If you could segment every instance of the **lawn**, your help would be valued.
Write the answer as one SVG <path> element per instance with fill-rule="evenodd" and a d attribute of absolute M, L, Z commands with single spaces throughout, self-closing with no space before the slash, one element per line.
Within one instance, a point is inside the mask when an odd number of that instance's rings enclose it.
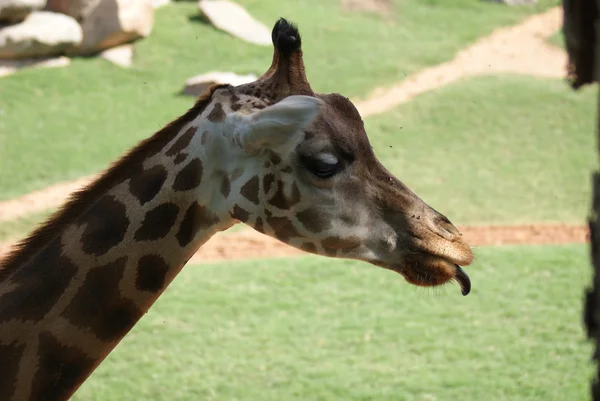
<path fill-rule="evenodd" d="M 565 42 L 564 35 L 561 29 L 549 38 L 549 42 L 554 45 L 564 49 L 565 47 Z"/>
<path fill-rule="evenodd" d="M 231 70 L 241 73 L 263 73 L 271 62 L 271 48 L 248 45 L 216 30 L 200 20 L 195 2 L 178 2 L 158 10 L 153 35 L 136 45 L 136 63 L 132 70 L 124 70 L 98 58 L 77 59 L 66 69 L 35 70 L 0 79 L 0 199 L 8 199 L 53 183 L 97 172 L 139 140 L 150 135 L 189 107 L 193 100 L 178 94 L 186 78 L 210 70 Z M 497 27 L 516 23 L 527 16 L 560 4 L 559 0 L 542 0 L 534 7 L 507 7 L 486 2 L 467 0 L 397 0 L 391 17 L 341 12 L 338 1 L 308 0 L 304 1 L 246 0 L 241 2 L 260 20 L 271 26 L 279 16 L 285 16 L 299 24 L 304 40 L 308 75 L 315 89 L 320 92 L 337 91 L 353 97 L 366 95 L 376 87 L 401 80 L 408 74 L 452 58 L 454 53 Z"/>
<path fill-rule="evenodd" d="M 581 304 L 584 285 L 589 281 L 588 251 L 585 245 L 480 248 L 477 263 L 468 270 L 473 282 L 473 292 L 464 298 L 455 284 L 434 291 L 412 287 L 394 273 L 361 263 L 312 257 L 189 266 L 77 393 L 73 400 L 291 400 L 360 400 L 429 401 L 533 400 L 556 401 L 587 399 L 591 346 L 586 342 L 581 322 Z"/>
<path fill-rule="evenodd" d="M 561 80 L 508 76 L 471 78 L 420 96 L 384 115 L 366 119 L 366 125 L 374 147 L 385 165 L 418 194 L 454 222 L 460 224 L 550 222 L 583 223 L 589 209 L 591 183 L 590 174 L 597 164 L 595 140 L 596 88 L 587 88 L 575 93 Z"/>

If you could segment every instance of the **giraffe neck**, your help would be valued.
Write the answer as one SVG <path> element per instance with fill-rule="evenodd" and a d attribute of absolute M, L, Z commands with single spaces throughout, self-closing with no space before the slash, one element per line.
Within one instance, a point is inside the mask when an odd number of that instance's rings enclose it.
<path fill-rule="evenodd" d="M 149 157 L 141 158 L 132 157 L 112 168 L 97 182 L 75 196 L 49 224 L 53 235 L 45 232 L 42 226 L 0 269 L 7 269 L 4 279 L 0 278 L 0 365 L 3 373 L 0 377 L 0 394 L 8 400 L 67 400 L 152 305 L 199 247 L 215 233 L 237 222 L 229 215 L 232 208 L 228 199 L 233 178 L 244 176 L 244 172 L 232 166 L 222 166 L 207 157 L 216 153 L 220 160 L 231 160 L 225 153 L 224 138 L 207 130 L 202 117 L 172 125 L 169 129 L 177 131 L 165 136 L 159 149 L 154 149 Z M 104 182 L 116 170 L 127 173 L 111 179 L 111 186 Z M 36 245 L 36 235 L 45 235 L 44 246 Z M 149 143 L 140 145 L 138 151 L 141 155 Z M 80 203 L 92 204 L 86 208 L 78 207 Z M 30 250 L 34 255 L 22 256 Z"/>

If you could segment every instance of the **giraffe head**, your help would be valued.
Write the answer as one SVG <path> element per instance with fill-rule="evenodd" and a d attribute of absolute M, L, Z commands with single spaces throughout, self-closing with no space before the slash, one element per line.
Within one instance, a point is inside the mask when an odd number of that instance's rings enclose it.
<path fill-rule="evenodd" d="M 274 56 L 271 67 L 255 82 L 236 87 L 226 86 L 212 91 L 212 104 L 207 109 L 208 119 L 219 123 L 228 142 L 227 157 L 232 165 L 224 185 L 227 189 L 226 206 L 230 216 L 251 226 L 255 229 L 300 249 L 321 255 L 362 260 L 400 273 L 410 283 L 422 286 L 440 285 L 454 279 L 460 283 L 464 296 L 470 291 L 470 280 L 460 266 L 469 265 L 473 260 L 472 251 L 453 224 L 444 216 L 429 206 L 383 166 L 374 154 L 358 111 L 348 99 L 338 94 L 315 94 L 307 80 L 302 55 L 300 36 L 296 27 L 281 18 L 273 29 Z"/>

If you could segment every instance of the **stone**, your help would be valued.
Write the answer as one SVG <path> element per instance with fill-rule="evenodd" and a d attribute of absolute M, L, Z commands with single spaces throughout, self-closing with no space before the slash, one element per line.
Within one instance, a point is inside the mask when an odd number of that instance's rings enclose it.
<path fill-rule="evenodd" d="M 80 45 L 69 50 L 68 54 L 77 55 L 91 55 L 96 54 L 104 50 L 148 36 L 152 31 L 154 20 L 154 11 L 153 0 L 101 0 L 93 6 L 86 10 L 80 22 L 83 30 L 83 40 Z"/>
<path fill-rule="evenodd" d="M 82 29 L 75 19 L 66 15 L 44 11 L 37 11 L 28 15 L 25 20 L 17 24 L 6 26 L 0 29 L 0 59 L 14 59 L 43 57 L 60 55 L 82 42 Z"/>
<path fill-rule="evenodd" d="M 13 60 L 0 60 L 0 77 L 11 75 L 23 69 L 36 68 L 49 68 L 64 67 L 70 65 L 71 60 L 65 56 L 60 56 L 58 57 Z"/>
<path fill-rule="evenodd" d="M 80 22 L 88 16 L 98 5 L 102 0 L 47 0 L 46 10 L 60 13 L 68 15 Z"/>
<path fill-rule="evenodd" d="M 200 0 L 198 4 L 200 10 L 215 27 L 250 43 L 267 46 L 272 46 L 271 31 L 263 24 L 257 21 L 241 6 L 233 2 L 225 0 Z"/>
<path fill-rule="evenodd" d="M 119 66 L 128 68 L 132 65 L 133 55 L 133 51 L 134 49 L 133 44 L 129 43 L 108 49 L 100 53 L 101 57 Z"/>
<path fill-rule="evenodd" d="M 152 0 L 153 2 L 153 7 L 156 9 L 164 6 L 170 4 L 171 1 L 169 0 Z"/>
<path fill-rule="evenodd" d="M 219 72 L 215 71 L 195 76 L 186 80 L 184 89 L 182 90 L 183 94 L 194 96 L 199 96 L 209 87 L 216 84 L 230 84 L 234 86 L 240 85 L 255 81 L 257 78 L 254 74 L 240 75 L 230 72 Z"/>
<path fill-rule="evenodd" d="M 23 21 L 31 12 L 42 10 L 46 5 L 46 0 L 0 0 L 0 21 L 14 23 Z"/>
<path fill-rule="evenodd" d="M 497 3 L 502 3 L 511 6 L 528 5 L 532 5 L 537 3 L 537 0 L 484 0 L 487 1 Z"/>

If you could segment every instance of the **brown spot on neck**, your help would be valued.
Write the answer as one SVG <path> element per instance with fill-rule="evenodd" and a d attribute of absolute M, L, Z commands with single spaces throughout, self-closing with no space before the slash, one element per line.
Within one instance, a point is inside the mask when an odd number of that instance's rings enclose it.
<path fill-rule="evenodd" d="M 290 239 L 294 237 L 299 237 L 300 235 L 293 224 L 288 218 L 284 217 L 279 217 L 269 216 L 266 220 L 268 225 L 271 226 L 277 239 L 286 242 Z"/>
<path fill-rule="evenodd" d="M 307 252 L 315 254 L 317 253 L 317 249 L 314 243 L 306 242 L 301 245 L 301 249 Z"/>
<path fill-rule="evenodd" d="M 110 343 L 114 343 L 121 339 L 134 325 L 143 313 L 131 300 L 123 297 L 119 289 L 119 284 L 123 277 L 127 265 L 128 257 L 122 257 L 110 263 L 92 268 L 88 273 L 83 284 L 67 308 L 63 312 L 62 316 L 78 327 L 91 330 L 99 339 Z"/>
<path fill-rule="evenodd" d="M 129 226 L 130 222 L 127 216 L 125 205 L 119 201 L 112 195 L 104 195 L 78 222 L 85 225 L 85 229 L 82 236 L 81 242 L 83 251 L 88 254 L 98 256 L 103 255 L 122 241 Z"/>
<path fill-rule="evenodd" d="M 50 333 L 41 333 L 39 337 L 39 346 L 40 354 L 38 362 L 38 369 L 33 379 L 32 384 L 30 400 L 58 401 L 67 400 L 78 388 L 93 370 L 99 361 L 95 361 L 87 356 L 80 350 L 74 347 L 59 343 Z"/>
<path fill-rule="evenodd" d="M 219 221 L 218 217 L 204 206 L 195 201 L 190 206 L 187 210 L 182 221 L 178 232 L 176 236 L 181 247 L 184 247 L 190 244 L 199 230 L 208 228 L 215 224 Z"/>
<path fill-rule="evenodd" d="M 172 203 L 166 203 L 157 206 L 147 212 L 144 217 L 142 224 L 135 234 L 134 239 L 138 241 L 142 241 L 157 240 L 166 237 L 176 221 L 179 211 L 179 207 Z"/>
<path fill-rule="evenodd" d="M 156 165 L 147 170 L 143 170 L 140 166 L 140 172 L 133 175 L 130 180 L 129 187 L 130 192 L 139 200 L 142 205 L 152 200 L 160 191 L 167 177 L 167 170 L 161 165 Z"/>
<path fill-rule="evenodd" d="M 310 207 L 296 214 L 297 218 L 304 227 L 308 230 L 314 233 L 318 233 L 327 229 L 331 228 L 331 222 L 328 220 L 321 217 L 319 212 L 316 207 Z"/>
<path fill-rule="evenodd" d="M 275 179 L 275 175 L 271 173 L 270 173 L 263 176 L 263 189 L 265 194 L 268 194 Z"/>
<path fill-rule="evenodd" d="M 213 108 L 212 110 L 207 117 L 208 120 L 214 123 L 222 122 L 225 118 L 225 116 L 226 116 L 221 103 L 216 103 Z"/>
<path fill-rule="evenodd" d="M 199 158 L 194 158 L 178 173 L 176 177 L 172 188 L 176 191 L 185 191 L 193 189 L 200 185 L 203 173 L 203 164 Z"/>
<path fill-rule="evenodd" d="M 226 175 L 224 175 L 222 181 L 220 190 L 224 198 L 228 198 L 231 190 L 231 183 L 229 177 Z"/>
<path fill-rule="evenodd" d="M 161 256 L 154 254 L 149 254 L 141 257 L 138 262 L 136 281 L 136 288 L 141 291 L 158 292 L 165 288 L 166 276 L 169 270 L 169 267 L 165 261 Z"/>
<path fill-rule="evenodd" d="M 282 160 L 280 156 L 274 152 L 273 151 L 269 151 L 269 158 L 273 165 L 278 165 Z"/>
<path fill-rule="evenodd" d="M 191 127 L 186 130 L 186 132 L 179 137 L 171 147 L 164 153 L 168 156 L 175 156 L 188 147 L 194 135 L 197 130 L 197 127 Z"/>
<path fill-rule="evenodd" d="M 174 161 L 173 161 L 175 165 L 177 165 L 181 163 L 186 160 L 187 156 L 188 156 L 187 153 L 183 152 L 182 152 L 175 157 Z"/>
<path fill-rule="evenodd" d="M 0 393 L 6 399 L 11 400 L 11 395 L 15 390 L 21 358 L 25 349 L 25 344 L 20 344 L 12 343 L 14 344 L 6 345 L 0 344 L 0 366 L 2 366 L 2 372 L 0 375 Z"/>
<path fill-rule="evenodd" d="M 31 261 L 18 269 L 11 278 L 12 282 L 19 285 L 12 291 L 0 296 L 0 325 L 12 319 L 17 319 L 37 321 L 46 316 L 70 284 L 77 271 L 77 267 L 62 255 L 62 247 L 58 238 L 53 241 L 41 252 L 37 256 L 43 265 L 38 265 L 35 261 Z"/>
<path fill-rule="evenodd" d="M 295 182 L 292 185 L 292 192 L 290 197 L 286 198 L 283 187 L 285 182 L 279 180 L 277 190 L 275 194 L 269 201 L 270 204 L 282 210 L 289 210 L 300 201 L 300 194 L 298 186 Z"/>
<path fill-rule="evenodd" d="M 254 229 L 259 232 L 264 233 L 264 229 L 263 220 L 259 217 L 257 217 L 254 225 Z"/>
<path fill-rule="evenodd" d="M 245 183 L 242 187 L 240 191 L 241 195 L 243 196 L 251 202 L 257 205 L 259 204 L 259 200 L 258 196 L 259 190 L 259 178 L 256 176 L 254 176 Z"/>
<path fill-rule="evenodd" d="M 230 214 L 232 218 L 236 219 L 242 222 L 247 222 L 250 216 L 249 212 L 244 209 L 238 205 L 236 204 L 233 209 L 232 213 Z"/>

